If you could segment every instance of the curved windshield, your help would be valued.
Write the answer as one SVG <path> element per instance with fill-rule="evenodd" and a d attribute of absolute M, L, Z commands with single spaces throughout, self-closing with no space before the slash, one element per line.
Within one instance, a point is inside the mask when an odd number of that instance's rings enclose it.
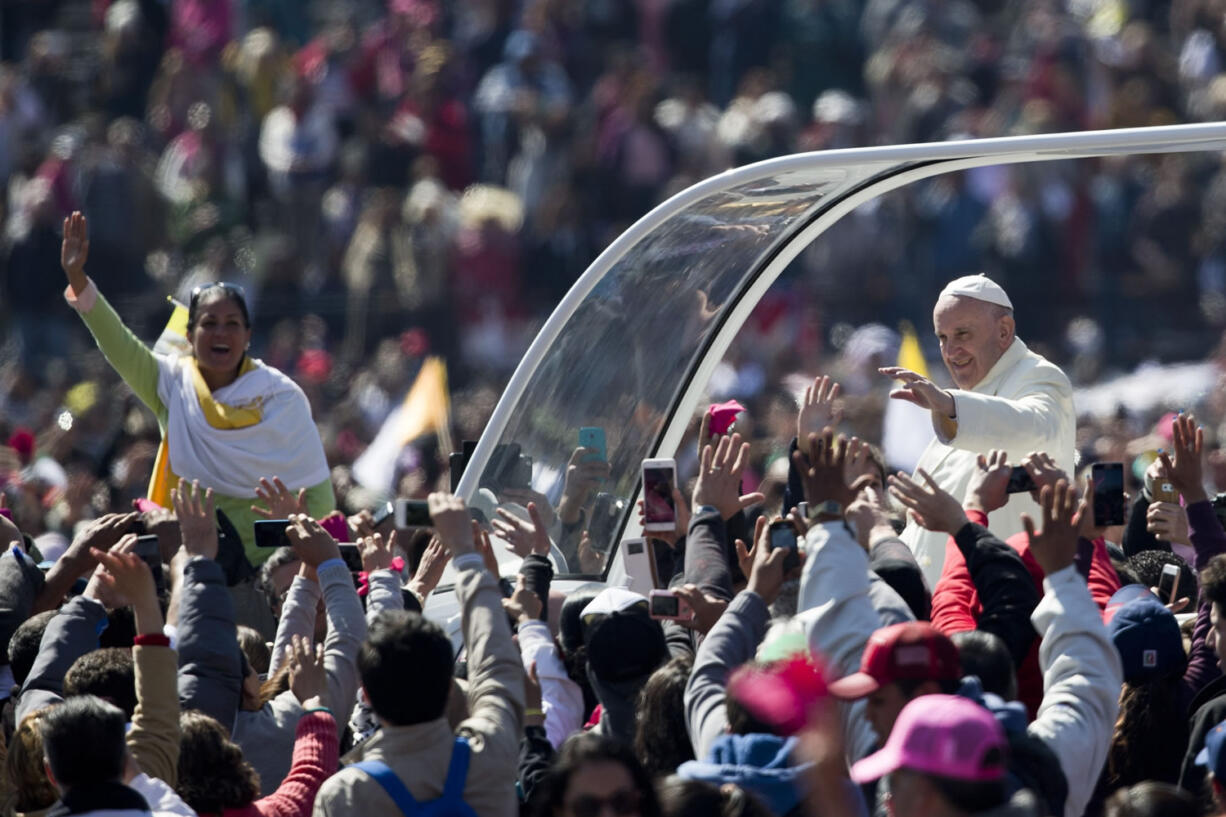
<path fill-rule="evenodd" d="M 706 347 L 722 310 L 766 254 L 830 192 L 853 185 L 882 169 L 882 162 L 854 167 L 806 170 L 782 174 L 699 198 L 654 227 L 612 264 L 579 304 L 542 356 L 482 473 L 471 504 L 488 518 L 500 507 L 527 518 L 523 506 L 532 500 L 543 510 L 554 544 L 553 560 L 560 573 L 600 576 L 634 508 L 643 459 L 651 454 L 678 395 Z M 503 548 L 496 548 L 501 558 L 515 558 Z"/>

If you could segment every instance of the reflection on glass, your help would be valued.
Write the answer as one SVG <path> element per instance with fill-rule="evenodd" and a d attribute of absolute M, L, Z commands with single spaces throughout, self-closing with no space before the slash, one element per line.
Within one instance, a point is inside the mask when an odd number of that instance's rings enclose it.
<path fill-rule="evenodd" d="M 722 308 L 742 289 L 764 255 L 832 189 L 855 184 L 882 168 L 878 164 L 849 168 L 796 171 L 709 195 L 669 217 L 634 245 L 611 267 L 569 319 L 532 376 L 482 476 L 479 504 L 524 505 L 530 500 L 551 505 L 552 556 L 559 574 L 601 575 L 630 513 L 644 458 L 650 455 L 667 417 L 710 338 Z"/>

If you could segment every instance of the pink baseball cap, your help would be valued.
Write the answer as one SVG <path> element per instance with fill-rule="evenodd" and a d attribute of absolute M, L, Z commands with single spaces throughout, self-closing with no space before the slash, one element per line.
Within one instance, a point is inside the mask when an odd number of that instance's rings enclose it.
<path fill-rule="evenodd" d="M 988 710 L 971 700 L 960 696 L 935 694 L 916 697 L 903 708 L 883 748 L 853 765 L 850 772 L 851 779 L 859 784 L 879 779 L 902 768 L 965 782 L 990 782 L 1002 779 L 1005 773 L 1007 742 L 1003 729 Z"/>

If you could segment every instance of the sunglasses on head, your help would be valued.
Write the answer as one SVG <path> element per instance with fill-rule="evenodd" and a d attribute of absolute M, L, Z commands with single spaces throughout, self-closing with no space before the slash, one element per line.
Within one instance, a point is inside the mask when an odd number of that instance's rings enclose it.
<path fill-rule="evenodd" d="M 228 296 L 236 297 L 245 303 L 246 299 L 245 290 L 239 285 L 226 282 L 214 282 L 197 286 L 192 290 L 190 298 L 189 308 L 193 310 L 196 308 L 199 298 L 205 293 L 214 289 L 220 289 Z"/>
<path fill-rule="evenodd" d="M 605 797 L 599 797 L 592 795 L 579 795 L 570 800 L 567 804 L 568 811 L 575 817 L 600 817 L 607 805 L 612 813 L 621 817 L 628 817 L 638 812 L 640 804 L 640 797 L 637 791 L 630 789 L 620 789 Z"/>

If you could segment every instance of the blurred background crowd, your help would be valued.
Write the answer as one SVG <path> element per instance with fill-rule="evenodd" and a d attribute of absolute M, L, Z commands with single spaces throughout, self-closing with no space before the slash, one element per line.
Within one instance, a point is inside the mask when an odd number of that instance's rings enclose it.
<path fill-rule="evenodd" d="M 446 455 L 432 435 L 400 453 L 392 486 L 356 486 L 349 471 L 433 353 L 447 362 L 453 440 L 475 439 L 535 330 L 597 253 L 638 217 L 673 193 L 723 169 L 798 151 L 1226 119 L 1226 1 L 1075 0 L 1007 3 L 1002 0 L 6 0 L 0 6 L 0 166 L 3 269 L 0 293 L 0 471 L 23 530 L 55 538 L 81 521 L 143 494 L 159 437 L 154 420 L 119 382 L 61 296 L 60 221 L 75 208 L 88 215 L 92 242 L 89 271 L 137 334 L 151 342 L 195 284 L 221 279 L 243 285 L 254 313 L 254 354 L 293 376 L 311 399 L 343 507 L 356 511 L 387 490 L 418 497 L 446 477 Z M 872 370 L 898 358 L 900 321 L 916 325 L 934 373 L 943 375 L 930 333 L 930 305 L 946 279 L 986 271 L 1011 293 L 1022 339 L 1067 369 L 1085 409 L 1079 444 L 1087 459 L 1134 461 L 1138 476 L 1170 430 L 1166 411 L 1195 407 L 1215 446 L 1226 411 L 1226 344 L 1226 167 L 1217 153 L 1199 153 L 990 168 L 916 184 L 853 212 L 797 259 L 753 315 L 711 384 L 712 399 L 735 397 L 750 407 L 738 426 L 755 444 L 756 478 L 778 472 L 803 376 L 829 372 L 844 384 L 850 429 L 879 440 L 886 384 Z M 1213 455 L 1217 487 L 1226 490 L 1226 460 Z"/>

